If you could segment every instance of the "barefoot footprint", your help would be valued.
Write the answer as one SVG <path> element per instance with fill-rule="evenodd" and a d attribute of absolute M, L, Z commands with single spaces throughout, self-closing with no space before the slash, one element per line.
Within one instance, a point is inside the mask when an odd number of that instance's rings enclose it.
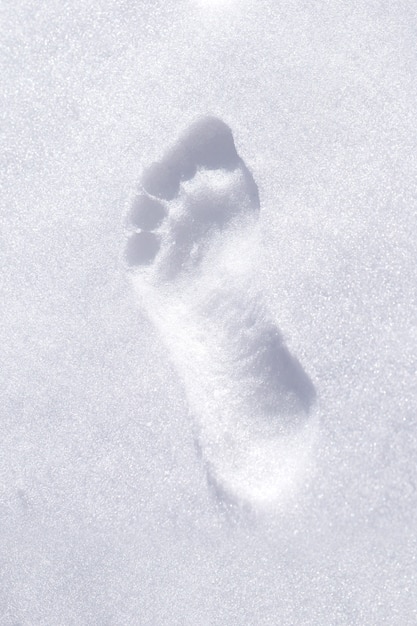
<path fill-rule="evenodd" d="M 143 172 L 139 194 L 132 202 L 127 225 L 128 234 L 126 257 L 133 286 L 149 316 L 157 328 L 184 383 L 196 432 L 196 440 L 210 480 L 221 496 L 257 507 L 267 506 L 279 502 L 304 479 L 308 466 L 315 428 L 307 413 L 315 397 L 314 387 L 299 363 L 287 350 L 278 329 L 268 313 L 257 278 L 257 251 L 261 245 L 258 227 L 259 200 L 257 187 L 249 171 L 236 151 L 231 131 L 225 123 L 215 117 L 204 117 L 196 121 L 162 157 Z"/>

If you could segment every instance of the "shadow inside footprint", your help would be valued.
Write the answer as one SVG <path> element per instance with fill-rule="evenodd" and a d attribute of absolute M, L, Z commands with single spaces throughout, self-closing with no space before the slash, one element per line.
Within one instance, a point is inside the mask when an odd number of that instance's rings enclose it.
<path fill-rule="evenodd" d="M 296 357 L 292 355 L 286 346 L 277 327 L 271 323 L 259 333 L 254 344 L 250 345 L 249 352 L 253 356 L 250 360 L 252 371 L 260 381 L 254 396 L 257 407 L 261 406 L 266 415 L 273 416 L 279 416 L 280 420 L 285 419 L 285 426 L 291 428 L 298 428 L 307 418 L 310 409 L 316 398 L 316 390 L 311 380 Z"/>
<path fill-rule="evenodd" d="M 316 393 L 315 388 L 311 380 L 296 357 L 291 354 L 283 342 L 281 337 L 275 331 L 275 337 L 271 338 L 263 357 L 273 373 L 279 385 L 285 390 L 289 391 L 295 395 L 307 413 L 316 397 Z"/>

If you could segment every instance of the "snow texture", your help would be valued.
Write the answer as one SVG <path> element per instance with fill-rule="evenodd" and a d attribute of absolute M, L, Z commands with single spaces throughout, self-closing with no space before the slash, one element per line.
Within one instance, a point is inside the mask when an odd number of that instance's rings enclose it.
<path fill-rule="evenodd" d="M 2 7 L 2 94 L 0 389 L 0 626 L 273 625 L 414 625 L 417 621 L 417 495 L 416 491 L 417 425 L 417 216 L 416 51 L 417 13 L 414 0 L 377 0 L 320 2 L 261 0 L 44 0 L 4 0 Z"/>

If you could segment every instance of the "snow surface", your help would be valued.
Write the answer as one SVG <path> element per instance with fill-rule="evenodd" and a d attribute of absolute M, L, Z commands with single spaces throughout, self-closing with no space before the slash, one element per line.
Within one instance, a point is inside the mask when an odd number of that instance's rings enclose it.
<path fill-rule="evenodd" d="M 414 1 L 362 0 L 325 2 L 254 0 L 57 1 L 4 0 L 2 10 L 2 142 L 1 285 L 0 626 L 56 625 L 415 624 L 417 620 L 416 518 L 417 292 L 416 50 L 417 12 Z M 259 285 L 289 349 L 311 379 L 317 394 L 314 412 L 319 422 L 313 466 L 292 499 L 268 512 L 228 504 L 207 479 L 205 464 L 195 449 L 192 415 L 180 374 L 131 287 L 124 261 L 126 211 L 144 167 L 157 160 L 198 115 L 215 115 L 231 128 L 238 153 L 254 177 L 260 197 Z"/>

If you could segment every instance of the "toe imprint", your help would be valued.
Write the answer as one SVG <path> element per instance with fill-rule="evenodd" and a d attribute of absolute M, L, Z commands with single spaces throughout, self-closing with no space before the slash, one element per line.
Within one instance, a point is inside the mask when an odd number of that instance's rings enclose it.
<path fill-rule="evenodd" d="M 161 224 L 166 214 L 166 210 L 162 203 L 161 203 L 155 199 L 145 195 L 140 195 L 135 198 L 132 204 L 131 211 L 129 218 L 131 225 L 139 229 L 148 230 L 153 230 Z"/>

